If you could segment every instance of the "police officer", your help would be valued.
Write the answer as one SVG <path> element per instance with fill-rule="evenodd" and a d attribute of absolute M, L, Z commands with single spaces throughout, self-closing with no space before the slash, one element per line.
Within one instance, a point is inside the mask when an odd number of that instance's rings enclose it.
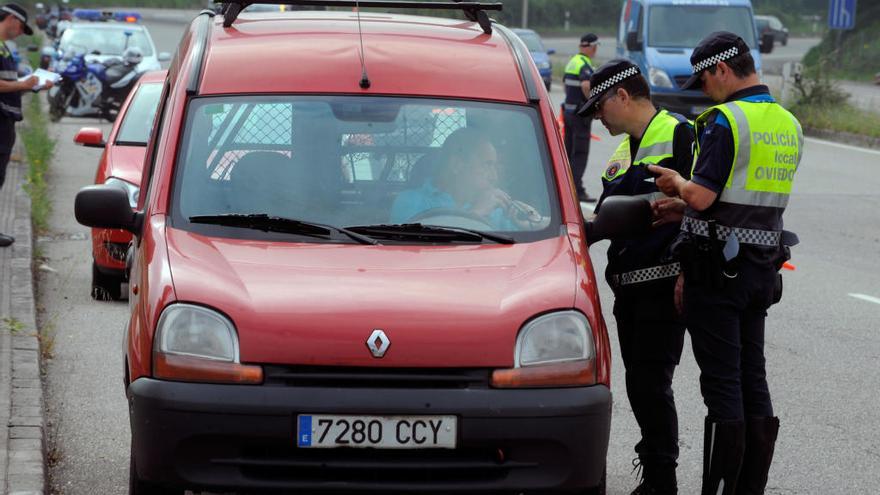
<path fill-rule="evenodd" d="M 705 420 L 703 494 L 763 494 L 780 423 L 773 409 L 766 379 L 764 348 L 764 323 L 767 309 L 781 297 L 781 278 L 777 272 L 788 256 L 788 246 L 796 244 L 796 236 L 783 230 L 782 217 L 802 153 L 803 137 L 799 121 L 774 101 L 766 86 L 761 85 L 748 46 L 739 36 L 728 32 L 716 32 L 703 39 L 691 56 L 693 74 L 683 88 L 700 88 L 718 104 L 700 115 L 695 122 L 698 142 L 690 181 L 668 168 L 648 167 L 660 176 L 655 181 L 664 194 L 679 196 L 684 202 L 657 203 L 657 212 L 684 211 L 677 249 L 682 266 L 684 315 L 701 375 L 701 391 L 709 413 Z"/>
<path fill-rule="evenodd" d="M 32 89 L 38 84 L 38 78 L 34 76 L 18 82 L 18 70 L 10 49 L 6 46 L 6 41 L 12 40 L 23 33 L 30 35 L 34 32 L 27 24 L 27 12 L 18 5 L 10 3 L 0 7 L 0 54 L 0 188 L 5 180 L 6 170 L 15 140 L 15 122 L 22 120 L 21 98 L 20 92 Z M 14 238 L 4 234 L 0 234 L 0 247 L 9 246 L 14 242 Z"/>
<path fill-rule="evenodd" d="M 674 287 L 680 264 L 665 260 L 667 250 L 679 230 L 678 224 L 665 224 L 636 239 L 612 241 L 608 251 L 607 279 L 615 294 L 614 313 L 624 365 L 627 393 L 634 414 L 641 431 L 641 440 L 634 446 L 642 470 L 642 481 L 632 494 L 677 494 L 676 468 L 679 451 L 677 414 L 671 385 L 675 368 L 680 359 L 685 329 L 674 307 Z M 668 167 L 688 177 L 693 158 L 693 127 L 683 116 L 656 109 L 651 100 L 650 88 L 637 65 L 628 60 L 616 59 L 601 66 L 590 78 L 591 94 L 579 115 L 599 119 L 612 135 L 626 135 L 610 159 L 602 177 L 603 193 L 597 206 L 598 213 L 607 197 L 622 195 L 652 199 L 660 195 L 647 168 L 649 164 Z"/>
<path fill-rule="evenodd" d="M 581 107 L 590 93 L 590 77 L 594 70 L 591 58 L 595 56 L 599 44 L 597 36 L 591 32 L 581 37 L 578 53 L 571 58 L 566 66 L 564 75 L 565 101 L 562 108 L 565 127 L 564 138 L 564 143 L 575 182 L 577 194 L 580 201 L 595 201 L 587 195 L 583 186 L 582 179 L 587 165 L 591 135 L 591 120 L 580 118 L 576 115 L 577 110 Z"/>

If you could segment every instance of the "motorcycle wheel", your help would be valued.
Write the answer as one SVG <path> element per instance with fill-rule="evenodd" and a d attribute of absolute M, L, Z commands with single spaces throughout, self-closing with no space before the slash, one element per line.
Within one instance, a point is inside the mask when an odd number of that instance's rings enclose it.
<path fill-rule="evenodd" d="M 52 122 L 57 122 L 63 117 L 65 113 L 65 109 L 64 102 L 66 100 L 63 96 L 60 91 L 53 98 L 49 97 L 49 117 Z"/>

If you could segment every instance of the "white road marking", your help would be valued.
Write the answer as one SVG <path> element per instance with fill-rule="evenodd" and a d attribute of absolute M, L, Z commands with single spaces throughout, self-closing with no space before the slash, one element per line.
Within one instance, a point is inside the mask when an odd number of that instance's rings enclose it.
<path fill-rule="evenodd" d="M 871 149 L 839 143 L 824 140 L 815 138 L 806 138 L 806 142 L 814 142 L 820 144 L 832 146 L 850 150 L 880 155 L 880 150 Z"/>
<path fill-rule="evenodd" d="M 855 298 L 860 299 L 877 304 L 880 304 L 880 298 L 875 297 L 867 295 L 855 293 L 849 293 L 848 295 Z"/>

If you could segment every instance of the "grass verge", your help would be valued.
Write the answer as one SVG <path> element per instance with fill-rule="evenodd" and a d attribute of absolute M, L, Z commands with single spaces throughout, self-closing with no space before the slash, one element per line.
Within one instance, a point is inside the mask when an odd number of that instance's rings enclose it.
<path fill-rule="evenodd" d="M 44 233 L 48 227 L 48 220 L 51 210 L 51 204 L 48 195 L 48 187 L 45 178 L 54 153 L 55 143 L 49 136 L 47 118 L 42 109 L 42 100 L 37 93 L 27 96 L 24 110 L 25 118 L 21 138 L 24 145 L 28 167 L 26 175 L 26 190 L 30 196 L 32 205 L 32 220 L 35 233 Z"/>
<path fill-rule="evenodd" d="M 876 138 L 880 138 L 880 114 L 860 109 L 846 103 L 831 106 L 815 105 L 795 105 L 789 109 L 800 121 L 803 127 L 828 130 L 839 132 L 844 132 Z"/>

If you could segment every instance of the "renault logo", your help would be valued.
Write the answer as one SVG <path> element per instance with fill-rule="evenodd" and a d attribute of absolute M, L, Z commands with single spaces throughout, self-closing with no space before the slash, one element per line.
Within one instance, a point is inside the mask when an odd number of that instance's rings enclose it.
<path fill-rule="evenodd" d="M 375 329 L 367 340 L 366 343 L 374 358 L 382 358 L 390 346 L 391 342 L 382 329 Z"/>

